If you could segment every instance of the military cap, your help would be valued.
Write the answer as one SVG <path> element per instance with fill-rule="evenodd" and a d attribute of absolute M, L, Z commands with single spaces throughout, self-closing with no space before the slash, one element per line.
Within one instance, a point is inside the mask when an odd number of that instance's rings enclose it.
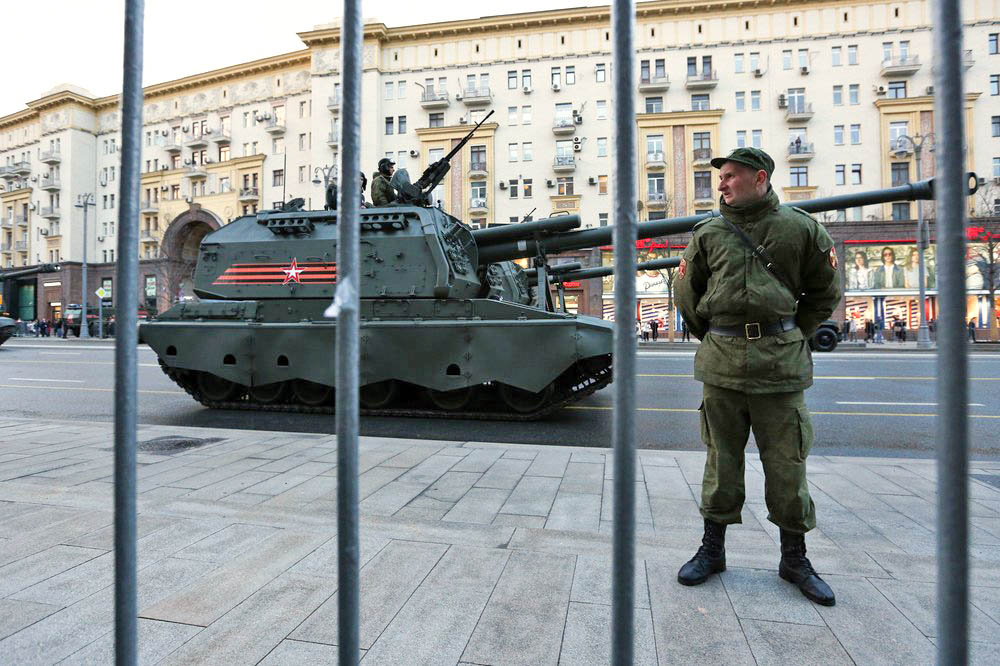
<path fill-rule="evenodd" d="M 395 162 L 388 158 L 381 158 L 378 163 L 378 170 L 380 171 L 384 170 L 388 166 L 394 166 Z"/>
<path fill-rule="evenodd" d="M 757 148 L 747 147 L 733 149 L 726 157 L 716 157 L 711 160 L 711 165 L 715 168 L 721 168 L 724 163 L 728 161 L 736 162 L 749 167 L 755 170 L 764 170 L 770 178 L 773 173 L 775 165 L 773 159 L 765 152 Z"/>

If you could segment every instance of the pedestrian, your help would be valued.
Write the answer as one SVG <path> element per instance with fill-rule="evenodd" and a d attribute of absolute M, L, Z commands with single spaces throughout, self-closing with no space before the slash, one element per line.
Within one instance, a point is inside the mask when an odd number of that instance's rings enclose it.
<path fill-rule="evenodd" d="M 883 333 L 883 320 L 877 318 L 874 324 L 874 344 L 884 344 Z"/>
<path fill-rule="evenodd" d="M 968 337 L 971 342 L 976 342 L 976 323 L 975 318 L 970 318 L 968 324 Z"/>
<path fill-rule="evenodd" d="M 649 322 L 643 322 L 642 327 L 642 338 L 643 342 L 649 342 L 650 336 L 650 326 Z"/>
<path fill-rule="evenodd" d="M 690 331 L 688 327 L 686 321 L 682 320 L 681 326 L 682 332 L 682 341 L 686 342 L 690 342 Z"/>
<path fill-rule="evenodd" d="M 806 479 L 806 459 L 813 441 L 813 428 L 804 400 L 804 390 L 813 384 L 812 363 L 808 340 L 833 311 L 841 298 L 834 242 L 826 230 L 809 215 L 791 206 L 781 207 L 769 180 L 775 167 L 772 158 L 759 148 L 737 148 L 727 156 L 712 159 L 712 166 L 720 170 L 721 215 L 698 223 L 678 269 L 677 300 L 682 315 L 696 337 L 702 340 L 694 361 L 694 377 L 705 385 L 700 413 L 702 438 L 708 452 L 704 473 L 700 510 L 705 523 L 701 548 L 678 572 L 678 582 L 685 585 L 700 585 L 712 574 L 725 570 L 725 534 L 727 525 L 740 522 L 744 499 L 744 451 L 752 428 L 764 470 L 768 519 L 779 527 L 781 548 L 778 573 L 814 602 L 832 607 L 836 599 L 830 586 L 817 575 L 806 555 L 805 533 L 816 527 L 815 509 Z M 758 246 L 766 252 L 751 253 Z"/>
<path fill-rule="evenodd" d="M 845 319 L 843 324 L 842 337 L 843 340 L 850 340 L 852 331 L 852 323 L 849 319 Z"/>
<path fill-rule="evenodd" d="M 394 189 L 390 184 L 390 180 L 394 171 L 394 162 L 388 158 L 381 158 L 378 163 L 378 172 L 374 174 L 371 188 L 372 202 L 375 207 L 385 206 L 395 201 L 397 197 Z"/>
<path fill-rule="evenodd" d="M 936 320 L 932 318 L 928 321 L 928 328 L 931 340 L 934 341 L 936 340 Z"/>
<path fill-rule="evenodd" d="M 874 322 L 870 319 L 866 319 L 865 324 L 865 336 L 864 340 L 866 343 L 874 341 L 875 329 Z"/>
<path fill-rule="evenodd" d="M 371 205 L 366 201 L 365 197 L 365 193 L 367 188 L 367 178 L 362 170 L 360 174 L 361 181 L 360 190 L 360 208 L 367 208 Z"/>
<path fill-rule="evenodd" d="M 656 342 L 658 338 L 659 323 L 657 319 L 653 319 L 650 323 L 651 336 L 653 341 Z"/>

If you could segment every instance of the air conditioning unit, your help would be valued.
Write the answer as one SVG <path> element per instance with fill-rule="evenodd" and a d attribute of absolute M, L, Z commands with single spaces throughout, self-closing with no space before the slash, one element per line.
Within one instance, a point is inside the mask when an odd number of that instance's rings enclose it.
<path fill-rule="evenodd" d="M 561 90 L 561 87 L 559 83 L 553 83 L 551 87 L 553 91 L 557 92 Z"/>
<path fill-rule="evenodd" d="M 42 236 L 47 236 L 49 232 L 48 231 L 47 229 L 39 229 L 39 234 Z"/>
<path fill-rule="evenodd" d="M 170 170 L 170 167 L 167 165 L 162 165 L 160 168 L 161 171 L 166 171 Z"/>
<path fill-rule="evenodd" d="M 169 136 L 170 134 L 169 130 L 163 129 L 165 130 L 161 130 L 161 135 L 165 137 Z"/>
<path fill-rule="evenodd" d="M 161 187 L 161 191 L 165 192 L 169 191 L 169 186 L 165 185 L 164 185 L 162 186 Z"/>
<path fill-rule="evenodd" d="M 926 94 L 929 95 L 933 95 L 934 93 L 934 87 L 935 86 L 931 85 L 926 87 Z"/>
<path fill-rule="evenodd" d="M 184 164 L 185 166 L 189 166 L 193 165 L 193 161 L 191 160 L 184 160 Z"/>
<path fill-rule="evenodd" d="M 874 85 L 873 90 L 876 95 L 885 95 L 886 93 L 886 88 L 883 86 L 875 86 Z"/>
<path fill-rule="evenodd" d="M 573 116 L 573 122 L 578 125 L 583 123 L 583 119 L 582 115 L 578 112 L 574 111 Z"/>
<path fill-rule="evenodd" d="M 808 66 L 801 66 L 800 69 L 800 74 L 804 75 L 808 75 L 810 70 Z"/>
<path fill-rule="evenodd" d="M 555 181 L 551 179 L 547 179 L 546 182 L 546 187 L 551 188 L 555 187 Z"/>
<path fill-rule="evenodd" d="M 99 243 L 104 241 L 106 237 L 102 236 L 97 236 L 96 239 Z"/>
<path fill-rule="evenodd" d="M 573 142 L 576 144 L 582 143 L 582 137 L 573 136 Z"/>
<path fill-rule="evenodd" d="M 574 153 L 578 153 L 583 150 L 583 144 L 581 143 L 574 143 L 573 146 L 573 151 Z"/>
<path fill-rule="evenodd" d="M 594 185 L 597 184 L 597 178 L 592 176 L 588 178 L 588 182 L 590 185 Z"/>
<path fill-rule="evenodd" d="M 463 100 L 463 96 L 461 92 L 457 92 L 455 95 L 455 99 L 459 101 Z"/>
<path fill-rule="evenodd" d="M 415 157 L 419 156 L 419 151 L 415 150 L 416 149 L 411 149 L 409 152 L 410 157 Z"/>
<path fill-rule="evenodd" d="M 994 177 L 992 180 L 993 184 L 996 185 L 1000 185 L 1000 177 Z"/>
<path fill-rule="evenodd" d="M 203 135 L 210 135 L 213 131 L 213 130 L 209 128 L 210 129 L 206 129 L 203 131 Z"/>
<path fill-rule="evenodd" d="M 468 118 L 463 116 L 464 117 L 460 117 L 459 122 L 461 124 L 467 124 L 468 122 Z"/>
<path fill-rule="evenodd" d="M 214 160 L 210 158 L 206 158 L 204 163 L 207 164 L 211 164 L 215 161 Z"/>
<path fill-rule="evenodd" d="M 525 94 L 529 94 L 533 91 L 532 90 L 531 86 L 526 85 L 522 87 L 522 92 Z"/>
<path fill-rule="evenodd" d="M 186 125 L 181 128 L 184 133 L 187 133 L 189 130 L 189 126 L 186 126 Z"/>
<path fill-rule="evenodd" d="M 499 184 L 499 189 L 504 190 L 508 189 L 507 188 L 507 182 L 505 181 L 500 181 Z"/>
<path fill-rule="evenodd" d="M 759 78 L 763 76 L 763 70 L 759 68 L 753 70 L 753 76 Z"/>
<path fill-rule="evenodd" d="M 781 93 L 778 97 L 778 107 L 781 108 L 787 108 L 787 100 L 785 95 Z"/>

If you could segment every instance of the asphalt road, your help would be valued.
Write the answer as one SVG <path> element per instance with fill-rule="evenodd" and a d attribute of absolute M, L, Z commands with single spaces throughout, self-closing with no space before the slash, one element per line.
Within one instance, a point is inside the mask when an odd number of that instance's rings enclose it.
<path fill-rule="evenodd" d="M 890 350 L 817 353 L 815 386 L 806 393 L 816 432 L 814 454 L 931 456 L 935 445 L 935 358 L 931 353 L 895 352 Z M 13 338 L 0 348 L 0 416 L 31 417 L 111 422 L 113 418 L 113 346 L 106 343 Z M 362 435 L 412 438 L 585 446 L 610 446 L 612 390 L 608 388 L 542 422 L 521 423 L 389 418 L 364 418 L 361 423 Z M 643 351 L 639 352 L 639 420 L 637 427 L 639 447 L 654 449 L 700 449 L 697 411 L 702 388 L 692 377 L 693 351 Z M 139 347 L 139 417 L 140 423 L 305 432 L 335 432 L 333 416 L 211 410 L 198 405 L 163 375 L 151 350 Z M 1000 353 L 974 353 L 970 355 L 971 397 L 971 446 L 974 457 L 1000 459 Z"/>

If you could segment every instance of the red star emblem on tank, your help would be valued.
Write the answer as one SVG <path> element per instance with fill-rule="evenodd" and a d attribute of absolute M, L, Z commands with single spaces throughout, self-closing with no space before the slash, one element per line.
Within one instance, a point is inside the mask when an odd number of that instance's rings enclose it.
<path fill-rule="evenodd" d="M 280 270 L 286 275 L 282 284 L 287 284 L 290 282 L 301 283 L 300 275 L 305 269 L 298 267 L 296 259 L 293 258 L 289 267 L 283 268 Z"/>

